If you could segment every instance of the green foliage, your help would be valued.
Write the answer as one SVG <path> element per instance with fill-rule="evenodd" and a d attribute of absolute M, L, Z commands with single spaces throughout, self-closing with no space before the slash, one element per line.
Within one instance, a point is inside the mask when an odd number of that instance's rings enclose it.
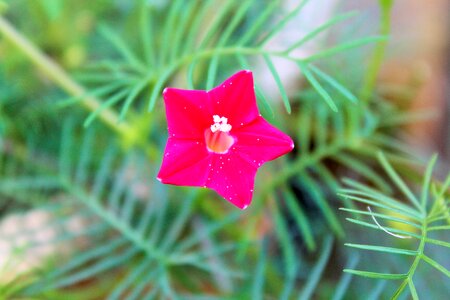
<path fill-rule="evenodd" d="M 0 234 L 11 215 L 18 224 L 27 223 L 28 215 L 38 211 L 48 216 L 50 224 L 35 224 L 30 232 L 18 226 L 17 240 L 29 242 L 7 260 L 11 263 L 51 248 L 50 256 L 40 257 L 39 264 L 4 281 L 0 269 L 0 299 L 352 299 L 361 298 L 376 299 L 389 297 L 394 286 L 396 298 L 408 287 L 413 298 L 426 292 L 435 299 L 445 294 L 445 283 L 429 291 L 425 288 L 434 283 L 420 267 L 427 265 L 447 281 L 448 268 L 442 260 L 448 253 L 449 245 L 444 236 L 449 230 L 448 190 L 450 175 L 442 184 L 432 178 L 433 158 L 418 185 L 417 159 L 401 138 L 403 125 L 421 120 L 427 113 L 416 114 L 378 94 L 376 80 L 387 40 L 392 1 L 379 1 L 382 12 L 379 34 L 358 36 L 358 24 L 365 24 L 364 16 L 357 12 L 337 13 L 322 23 L 276 47 L 287 26 L 305 14 L 305 8 L 314 1 L 297 1 L 294 8 L 286 10 L 282 1 L 230 0 L 181 1 L 42 1 L 20 0 L 9 2 L 5 16 L 0 19 L 0 106 Z M 253 203 L 245 212 L 235 212 L 213 193 L 205 190 L 162 185 L 155 180 L 165 139 L 166 129 L 160 94 L 165 85 L 209 90 L 238 69 L 249 69 L 268 74 L 276 87 L 277 97 L 267 89 L 266 81 L 255 76 L 255 89 L 261 113 L 278 127 L 289 133 L 296 145 L 294 152 L 262 167 L 257 178 Z M 279 60 L 286 60 L 303 75 L 302 87 L 290 88 L 283 80 L 283 69 L 278 66 Z M 344 210 L 351 214 L 348 221 L 361 225 L 361 233 L 348 226 L 337 209 L 342 203 L 336 194 L 344 194 Z M 379 241 L 342 244 L 342 239 L 363 240 L 373 228 L 381 233 Z M 318 49 L 302 56 L 296 54 L 318 40 Z M 381 254 L 380 264 L 365 259 L 364 252 Z M 35 239 L 50 229 L 51 238 Z M 343 188 L 341 177 L 353 178 L 343 181 L 350 188 Z M 380 279 L 375 285 L 364 277 Z M 369 56 L 368 69 L 362 62 Z M 386 232 L 408 238 L 395 238 Z M 377 158 L 388 175 L 381 171 Z M 39 71 L 29 65 L 30 60 Z M 372 56 L 366 54 L 374 48 Z"/>
<path fill-rule="evenodd" d="M 137 195 L 138 186 L 146 176 L 140 176 L 139 164 L 144 157 L 131 153 L 124 158 L 117 157 L 117 151 L 113 146 L 102 154 L 96 174 L 89 178 L 95 136 L 92 130 L 88 131 L 79 150 L 74 144 L 70 122 L 63 131 L 59 168 L 45 180 L 41 178 L 30 178 L 11 173 L 9 179 L 4 176 L 0 188 L 2 192 L 12 192 L 16 190 L 32 195 L 40 190 L 57 189 L 66 199 L 63 205 L 56 203 L 49 203 L 48 211 L 57 221 L 60 227 L 66 228 L 68 223 L 76 221 L 82 223 L 82 227 L 75 232 L 69 231 L 60 233 L 55 240 L 47 241 L 58 245 L 61 241 L 75 246 L 80 239 L 88 239 L 94 246 L 72 254 L 69 262 L 54 266 L 38 278 L 33 280 L 33 284 L 24 288 L 24 293 L 31 296 L 46 295 L 52 291 L 76 285 L 89 279 L 95 284 L 110 280 L 117 280 L 117 285 L 111 292 L 109 299 L 120 299 L 125 295 L 130 299 L 150 297 L 148 287 L 152 286 L 152 297 L 170 297 L 174 295 L 174 281 L 172 273 L 182 272 L 187 274 L 199 271 L 199 276 L 205 280 L 209 277 L 201 274 L 210 272 L 225 278 L 239 274 L 224 266 L 219 268 L 210 262 L 211 258 L 235 250 L 236 243 L 215 243 L 212 247 L 202 244 L 210 235 L 222 229 L 231 222 L 235 221 L 238 214 L 233 214 L 220 222 L 211 223 L 204 219 L 193 215 L 194 204 L 198 197 L 198 192 L 187 195 L 181 206 L 173 206 L 167 198 L 161 201 L 145 199 Z M 71 154 L 80 151 L 79 161 L 73 163 Z M 197 287 L 206 283 L 193 280 L 190 284 Z M 167 192 L 163 190 L 158 193 L 161 197 Z M 122 273 L 118 278 L 110 275 Z M 28 247 L 39 247 L 39 245 L 28 245 Z M 185 235 L 191 230 L 191 234 Z"/>
<path fill-rule="evenodd" d="M 259 57 L 263 58 L 277 85 L 287 112 L 291 113 L 291 106 L 277 70 L 272 62 L 272 58 L 281 58 L 298 65 L 327 104 L 334 110 L 338 109 L 332 97 L 324 91 L 321 84 L 309 70 L 316 61 L 362 45 L 383 40 L 385 37 L 366 37 L 341 44 L 303 58 L 296 57 L 292 52 L 331 27 L 346 20 L 355 14 L 347 14 L 331 19 L 282 50 L 271 50 L 267 44 L 283 29 L 286 24 L 300 12 L 308 1 L 302 1 L 288 14 L 279 20 L 271 27 L 263 27 L 264 23 L 269 21 L 278 9 L 277 0 L 267 7 L 252 24 L 246 24 L 245 17 L 253 12 L 254 0 L 248 0 L 242 6 L 240 1 L 227 1 L 206 32 L 200 24 L 208 24 L 213 9 L 214 1 L 190 1 L 187 5 L 182 1 L 176 1 L 167 11 L 167 17 L 162 18 L 157 25 L 162 27 L 159 31 L 154 23 L 161 10 L 144 2 L 137 8 L 142 11 L 139 16 L 140 34 L 138 47 L 145 50 L 143 54 L 139 51 L 132 48 L 131 44 L 108 27 L 102 27 L 101 33 L 115 48 L 120 57 L 113 60 L 104 60 L 92 66 L 87 74 L 81 75 L 80 79 L 90 79 L 94 73 L 96 81 L 101 80 L 91 94 L 97 96 L 114 95 L 107 98 L 99 109 L 95 111 L 86 119 L 85 126 L 89 125 L 101 111 L 122 101 L 120 116 L 122 120 L 135 100 L 150 86 L 149 106 L 150 112 L 154 108 L 163 88 L 180 69 L 188 67 L 187 80 L 189 88 L 197 87 L 195 74 L 207 74 L 205 88 L 209 89 L 219 82 L 217 78 L 219 67 L 231 58 L 236 58 L 240 68 L 246 68 L 248 59 L 254 60 Z M 347 95 L 353 102 L 356 98 L 347 90 L 330 76 L 323 77 L 319 72 L 318 77 L 327 82 L 332 82 L 334 87 Z M 186 24 L 195 13 L 196 19 L 191 27 L 179 26 L 173 31 L 173 24 Z M 271 106 L 262 94 L 258 99 L 265 106 Z M 69 99 L 70 103 L 77 99 Z"/>
<path fill-rule="evenodd" d="M 420 263 L 426 263 L 430 265 L 437 271 L 450 278 L 450 271 L 440 263 L 425 254 L 425 249 L 431 245 L 436 245 L 447 248 L 447 255 L 450 248 L 450 242 L 429 237 L 434 232 L 439 232 L 442 238 L 448 235 L 450 229 L 449 208 L 449 201 L 450 173 L 442 186 L 431 180 L 433 169 L 437 160 L 437 156 L 433 157 L 428 164 L 424 175 L 421 193 L 414 194 L 393 168 L 384 155 L 380 154 L 379 159 L 385 171 L 392 181 L 410 203 L 407 205 L 398 200 L 379 191 L 351 180 L 346 183 L 352 188 L 341 190 L 342 196 L 353 201 L 376 208 L 381 213 L 374 213 L 370 210 L 342 209 L 353 214 L 359 218 L 347 218 L 348 221 L 373 229 L 380 230 L 398 239 L 411 239 L 417 241 L 415 250 L 403 248 L 381 246 L 365 244 L 346 244 L 347 246 L 369 251 L 374 251 L 389 254 L 395 254 L 414 257 L 407 272 L 403 273 L 385 273 L 347 269 L 343 271 L 353 274 L 376 279 L 397 280 L 401 281 L 392 298 L 397 299 L 408 286 L 412 299 L 418 299 L 418 295 L 413 278 Z M 375 218 L 394 224 L 405 224 L 410 227 L 408 231 L 400 226 L 391 227 L 379 225 Z M 368 216 L 372 217 L 376 224 L 362 220 Z"/>

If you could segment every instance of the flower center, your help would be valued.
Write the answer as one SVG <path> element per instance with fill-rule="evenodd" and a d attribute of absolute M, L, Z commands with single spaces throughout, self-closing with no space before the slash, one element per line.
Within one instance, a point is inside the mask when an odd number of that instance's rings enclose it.
<path fill-rule="evenodd" d="M 208 150 L 215 153 L 222 154 L 226 153 L 233 144 L 234 144 L 235 140 L 229 133 L 232 127 L 231 125 L 227 123 L 228 119 L 225 117 L 221 117 L 217 115 L 214 115 L 213 118 L 214 123 L 209 128 L 205 130 L 205 142 Z"/>

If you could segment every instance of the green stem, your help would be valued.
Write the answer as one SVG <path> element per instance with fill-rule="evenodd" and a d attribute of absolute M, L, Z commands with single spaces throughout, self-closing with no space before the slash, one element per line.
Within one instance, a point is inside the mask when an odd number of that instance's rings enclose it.
<path fill-rule="evenodd" d="M 423 222 L 422 224 L 421 237 L 420 243 L 417 250 L 417 255 L 414 260 L 408 272 L 407 271 L 407 276 L 394 294 L 392 298 L 393 299 L 397 299 L 401 294 L 408 284 L 408 282 L 413 280 L 413 275 L 414 275 L 417 268 L 424 255 L 424 250 L 426 242 L 427 236 L 428 227 L 427 226 L 428 222 L 428 218 L 426 218 Z"/>
<path fill-rule="evenodd" d="M 13 44 L 24 54 L 54 82 L 68 93 L 76 97 L 82 97 L 83 99 L 82 104 L 90 111 L 96 111 L 101 105 L 100 101 L 96 98 L 88 95 L 86 89 L 77 83 L 56 63 L 42 52 L 20 33 L 6 20 L 0 16 L 0 31 L 7 40 Z M 109 126 L 120 133 L 125 134 L 129 132 L 130 128 L 127 124 L 118 122 L 119 119 L 115 112 L 110 109 L 105 109 L 99 114 L 99 118 Z"/>
<path fill-rule="evenodd" d="M 98 117 L 101 120 L 108 126 L 117 132 L 126 139 L 131 141 L 133 144 L 141 146 L 152 159 L 158 157 L 158 150 L 153 146 L 149 144 L 136 133 L 130 125 L 125 122 L 120 122 L 120 118 L 114 111 L 109 108 L 105 108 L 101 107 L 102 103 L 98 98 L 91 96 L 85 88 L 73 80 L 68 73 L 50 58 L 43 53 L 24 36 L 20 33 L 6 20 L 0 16 L 0 31 L 7 40 L 13 44 L 24 54 L 55 83 L 69 94 L 75 97 L 79 97 L 84 100 L 80 101 L 89 111 L 93 112 L 99 110 Z"/>
<path fill-rule="evenodd" d="M 363 103 L 367 102 L 374 89 L 376 81 L 382 62 L 384 58 L 387 42 L 386 40 L 382 40 L 378 42 L 375 48 L 369 63 L 367 71 L 365 75 L 364 82 L 360 92 L 360 99 Z M 379 34 L 385 36 L 389 34 L 391 30 L 391 20 L 390 20 L 392 8 L 394 0 L 379 0 L 381 10 L 380 23 Z"/>

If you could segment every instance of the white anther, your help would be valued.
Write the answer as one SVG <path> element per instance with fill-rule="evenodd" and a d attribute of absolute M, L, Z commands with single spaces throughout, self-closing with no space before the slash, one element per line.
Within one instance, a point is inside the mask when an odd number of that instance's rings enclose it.
<path fill-rule="evenodd" d="M 220 126 L 220 131 L 225 132 L 229 132 L 231 130 L 231 126 L 230 124 L 222 123 Z"/>
<path fill-rule="evenodd" d="M 221 127 L 220 124 L 216 123 L 210 126 L 211 130 L 213 133 L 221 129 L 219 128 Z"/>
<path fill-rule="evenodd" d="M 230 131 L 232 127 L 231 125 L 227 123 L 228 121 L 229 120 L 225 117 L 221 117 L 217 115 L 213 115 L 213 118 L 214 124 L 210 126 L 212 132 L 214 133 L 218 131 L 224 132 L 228 132 Z"/>

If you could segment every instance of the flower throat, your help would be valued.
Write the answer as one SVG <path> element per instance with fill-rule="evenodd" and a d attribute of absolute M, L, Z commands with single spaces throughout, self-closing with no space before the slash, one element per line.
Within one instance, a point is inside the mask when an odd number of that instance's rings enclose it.
<path fill-rule="evenodd" d="M 228 119 L 225 117 L 221 117 L 217 115 L 214 115 L 213 118 L 214 123 L 210 127 L 206 129 L 204 134 L 205 138 L 205 141 L 208 151 L 213 152 L 219 154 L 224 154 L 228 152 L 229 148 L 233 145 L 235 141 L 233 137 L 229 133 L 232 128 L 232 126 L 228 123 Z"/>

